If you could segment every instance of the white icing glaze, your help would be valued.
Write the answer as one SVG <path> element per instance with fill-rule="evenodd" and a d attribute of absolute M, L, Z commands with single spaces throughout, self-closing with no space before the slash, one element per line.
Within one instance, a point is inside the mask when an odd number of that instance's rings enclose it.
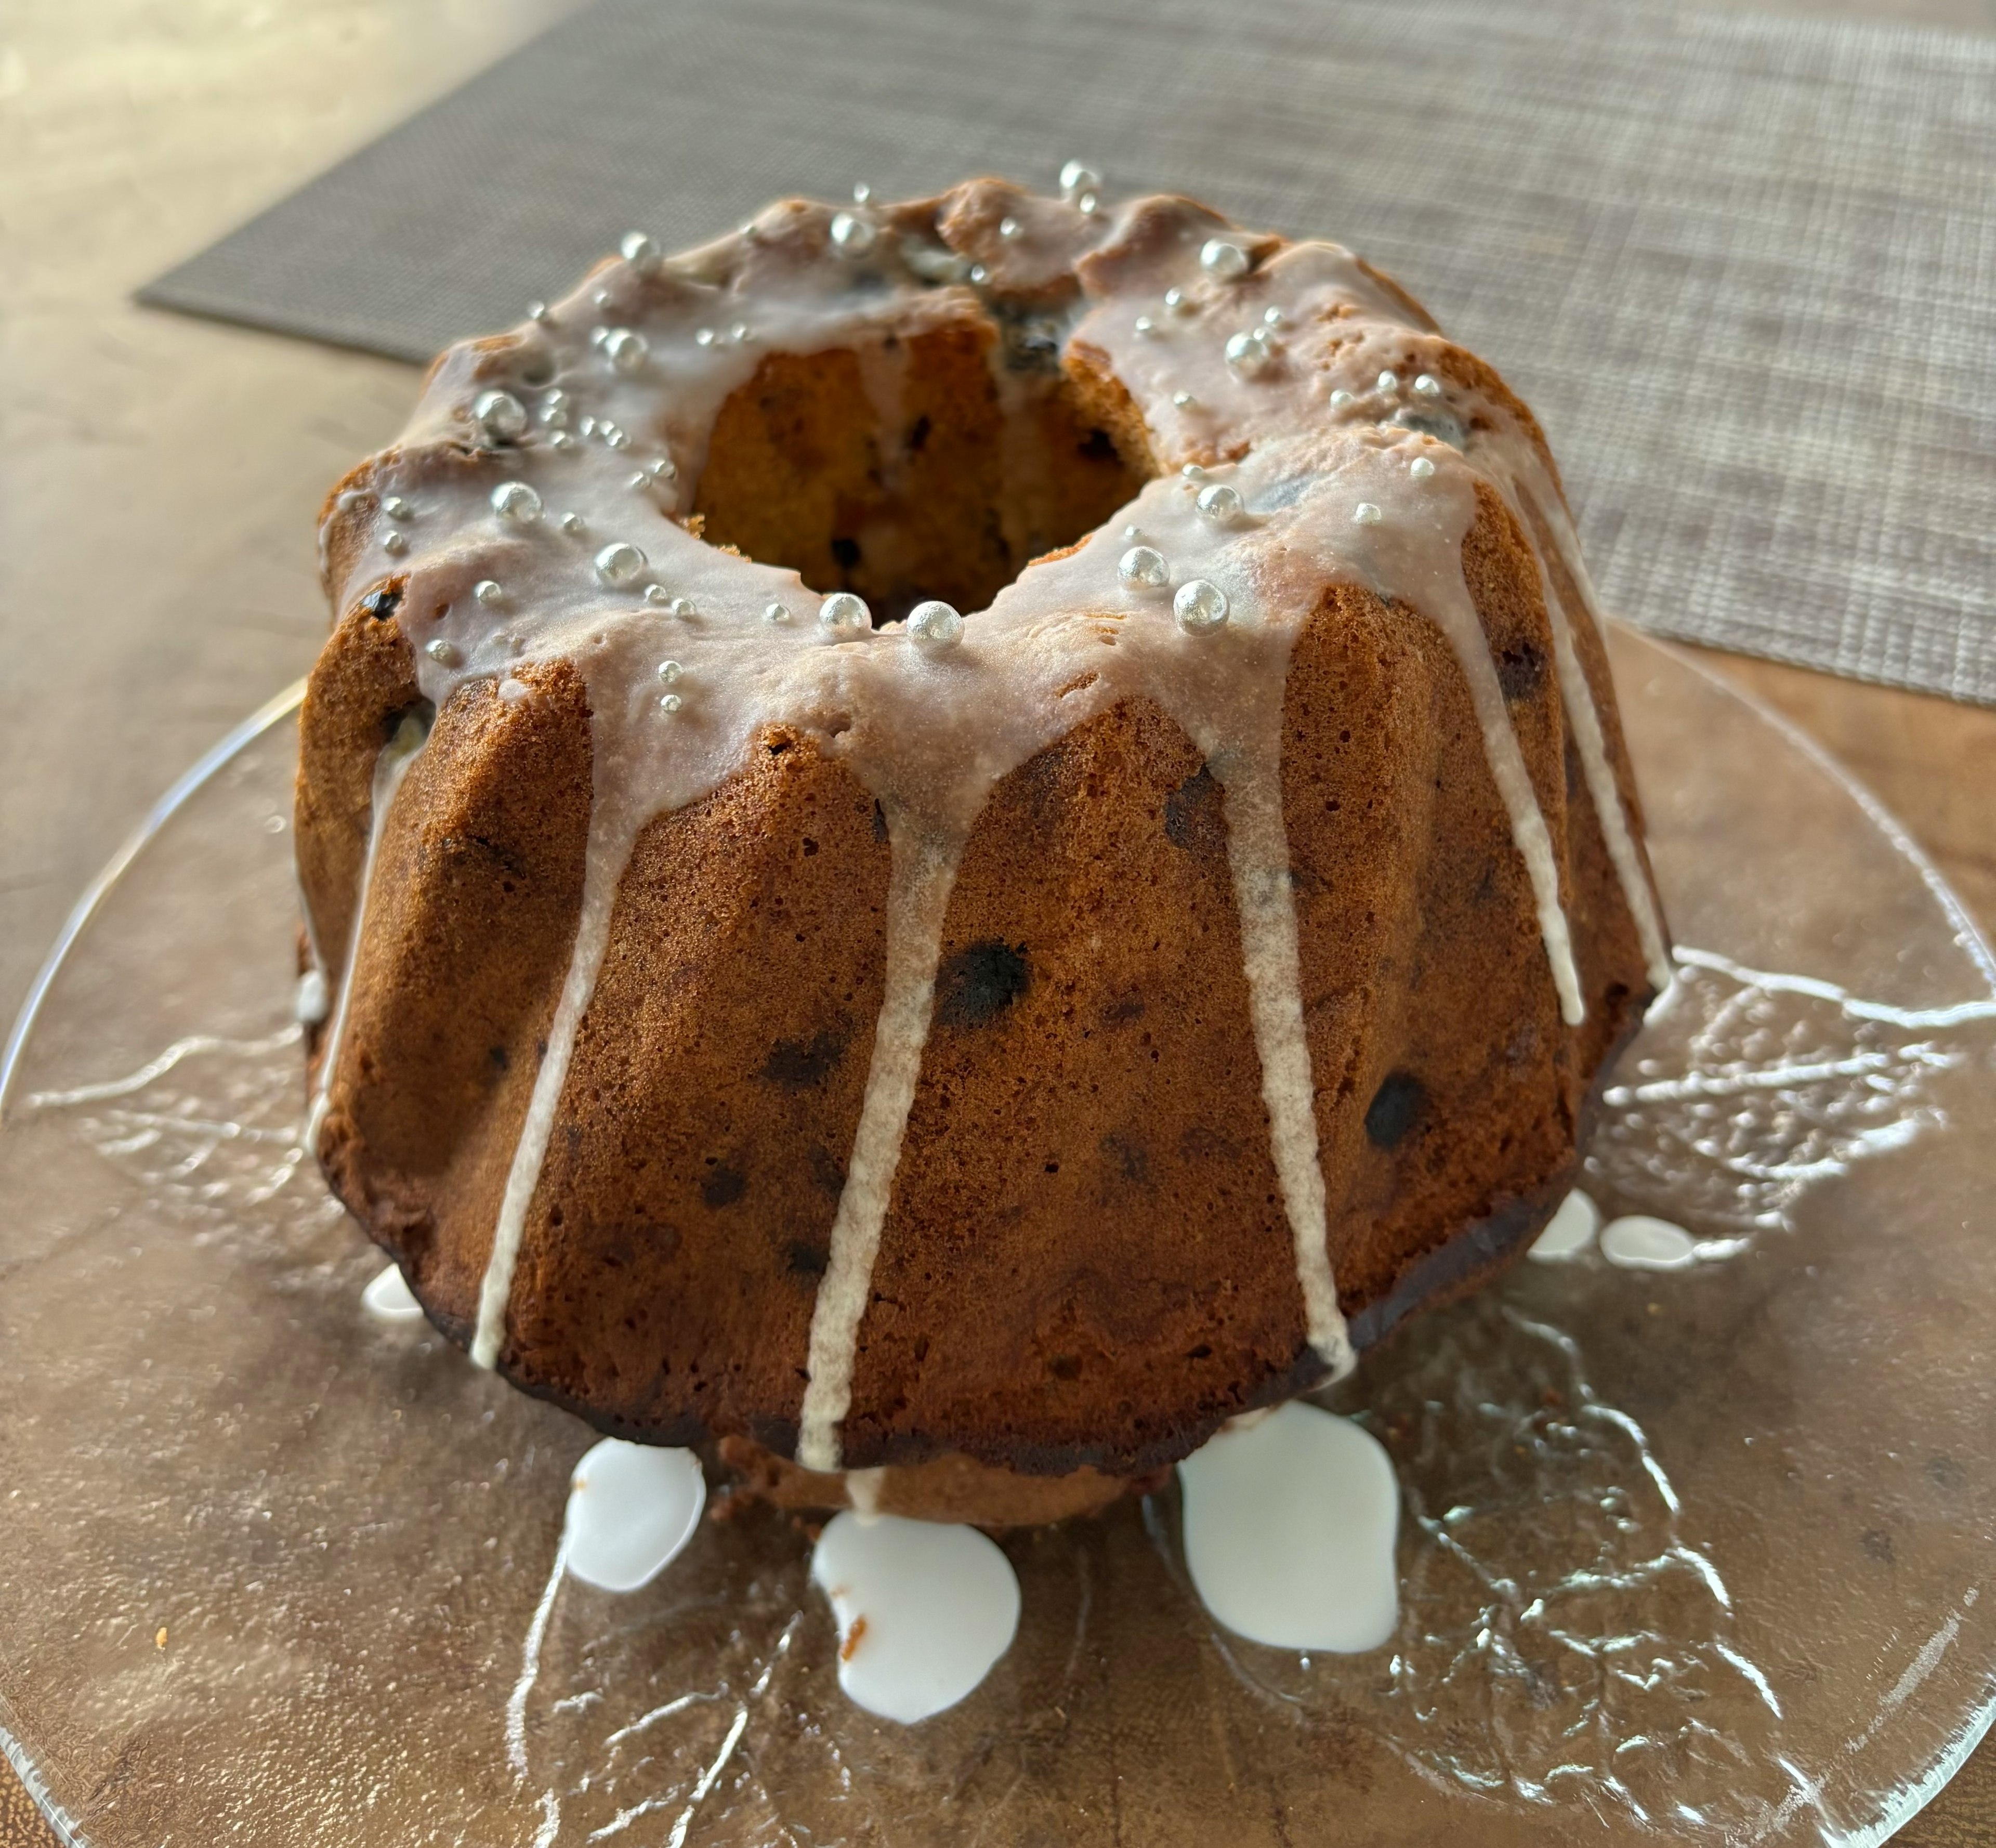
<path fill-rule="evenodd" d="M 1561 1262 L 1578 1255 L 1592 1244 L 1601 1223 L 1601 1213 L 1593 1199 L 1581 1189 L 1571 1190 L 1531 1246 L 1528 1255 L 1541 1261 Z"/>
<path fill-rule="evenodd" d="M 341 972 L 338 999 L 321 1055 L 317 1082 L 305 1130 L 304 1144 L 308 1151 L 315 1151 L 329 1105 L 331 1084 L 343 1043 L 353 971 L 363 939 L 363 931 L 379 848 L 393 800 L 410 766 L 425 742 L 426 734 L 421 722 L 411 714 L 403 718 L 394 735 L 379 752 L 371 784 L 369 837 L 363 857 L 345 967 Z"/>
<path fill-rule="evenodd" d="M 1688 1268 L 1698 1261 L 1698 1244 L 1685 1228 L 1671 1221 L 1644 1214 L 1617 1217 L 1601 1230 L 1599 1249 L 1610 1263 L 1625 1268 L 1665 1272 Z"/>
<path fill-rule="evenodd" d="M 342 518 L 370 515 L 336 595 L 407 571 L 399 613 L 424 693 L 440 707 L 465 684 L 496 681 L 501 700 L 531 699 L 536 666 L 565 661 L 583 675 L 591 712 L 594 788 L 580 927 L 504 1195 L 480 1296 L 473 1358 L 497 1362 L 520 1244 L 631 846 L 646 821 L 714 790 L 772 724 L 804 731 L 879 798 L 893 845 L 886 996 L 811 1333 L 797 1457 L 812 1468 L 838 1468 L 858 1335 L 927 1035 L 942 923 L 962 845 L 998 779 L 1124 697 L 1155 700 L 1193 741 L 1221 783 L 1263 1087 L 1309 1341 L 1332 1371 L 1350 1357 L 1332 1272 L 1279 789 L 1282 697 L 1292 645 L 1327 582 L 1365 584 L 1433 621 L 1459 662 L 1533 900 L 1562 1018 L 1583 1017 L 1556 859 L 1461 564 L 1481 480 L 1554 517 L 1557 500 L 1527 432 L 1504 404 L 1443 381 L 1442 342 L 1346 252 L 1326 243 L 1289 246 L 1256 267 L 1258 240 L 1183 202 L 1141 201 L 1110 212 L 992 188 L 990 208 L 953 214 L 945 246 L 928 208 L 852 208 L 777 205 L 740 234 L 666 263 L 643 242 L 514 334 L 446 355 L 404 439 L 342 501 Z M 927 634 L 826 624 L 827 600 L 789 571 L 721 552 L 676 523 L 690 508 L 719 409 L 770 353 L 852 349 L 884 429 L 898 425 L 902 359 L 911 335 L 983 314 L 970 283 L 1020 295 L 1073 277 L 1082 292 L 1065 316 L 1069 347 L 1098 355 L 1133 395 L 1160 466 L 1206 465 L 1149 482 L 1128 508 L 1071 549 L 1034 562 L 939 648 Z M 1596 719 L 1575 728 L 1605 828 L 1626 835 Z M 1565 700 L 1593 714 L 1569 640 L 1557 648 Z M 1649 897 L 1631 842 L 1616 858 L 1633 903 Z M 1137 532 L 1165 572 L 1117 570 Z M 1228 362 L 1229 341 L 1252 334 L 1255 363 Z M 680 669 L 662 696 L 656 670 L 668 659 Z"/>
<path fill-rule="evenodd" d="M 993 1542 L 973 1528 L 882 1515 L 869 1520 L 846 1512 L 828 1523 L 814 1553 L 811 1577 L 831 1602 L 841 1636 L 838 1678 L 845 1695 L 868 1711 L 904 1724 L 914 1724 L 957 1704 L 976 1689 L 1009 1648 L 1017 1629 L 1020 1607 L 1019 1584 L 1009 1559 Z"/>
<path fill-rule="evenodd" d="M 1258 1419 L 1237 1420 L 1178 1467 L 1183 1493 L 1183 1541 L 1187 1567 L 1201 1601 L 1219 1623 L 1247 1639 L 1282 1649 L 1356 1653 L 1379 1647 L 1391 1638 L 1399 1622 L 1395 1548 L 1399 1510 L 1399 1488 L 1390 1459 L 1375 1439 L 1357 1424 L 1301 1402 L 1292 1402 Z"/>
<path fill-rule="evenodd" d="M 604 1439 L 584 1454 L 573 1473 L 565 1519 L 563 1552 L 568 1574 L 600 1589 L 615 1592 L 634 1592 L 648 1583 L 680 1554 L 695 1532 L 705 1502 L 705 1483 L 699 1458 L 693 1452 Z"/>
<path fill-rule="evenodd" d="M 383 1268 L 367 1285 L 361 1296 L 363 1309 L 371 1317 L 388 1323 L 401 1324 L 423 1320 L 422 1306 L 410 1289 L 400 1268 L 392 1262 Z"/>

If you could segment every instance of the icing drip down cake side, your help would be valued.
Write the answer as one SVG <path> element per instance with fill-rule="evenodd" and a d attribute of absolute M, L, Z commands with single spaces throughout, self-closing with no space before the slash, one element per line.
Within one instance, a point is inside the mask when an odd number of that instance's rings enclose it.
<path fill-rule="evenodd" d="M 407 433 L 335 490 L 322 530 L 334 628 L 305 702 L 296 828 L 308 938 L 312 1146 L 339 1196 L 401 1265 L 428 1317 L 484 1364 L 618 1435 L 676 1445 L 713 1439 L 776 1499 L 998 1522 L 1059 1518 L 1189 1454 L 1228 1420 L 1334 1376 L 1418 1306 L 1468 1288 L 1523 1249 L 1571 1184 L 1592 1096 L 1669 968 L 1595 611 L 1553 463 L 1530 412 L 1395 285 L 1337 246 L 1248 233 L 1185 199 L 1048 199 L 987 180 L 903 205 L 776 205 L 733 236 L 671 260 L 635 233 L 570 297 L 439 360 Z"/>

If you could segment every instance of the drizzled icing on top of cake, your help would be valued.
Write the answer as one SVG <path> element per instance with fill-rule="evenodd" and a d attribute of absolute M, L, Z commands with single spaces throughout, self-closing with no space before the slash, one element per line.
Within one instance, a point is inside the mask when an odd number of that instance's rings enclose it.
<path fill-rule="evenodd" d="M 1255 1040 L 1309 1340 L 1331 1372 L 1351 1361 L 1330 1258 L 1278 773 L 1282 698 L 1291 648 L 1327 583 L 1357 583 L 1413 607 L 1440 628 L 1460 662 L 1535 906 L 1562 1017 L 1584 1017 L 1554 854 L 1461 565 L 1481 482 L 1496 489 L 1588 594 L 1555 480 L 1528 420 L 1400 294 L 1342 248 L 1246 234 L 1186 200 L 1048 200 L 988 181 L 900 207 L 775 205 L 738 233 L 670 261 L 635 233 L 576 291 L 508 335 L 454 347 L 436 366 L 408 432 L 336 500 L 322 542 L 336 606 L 392 580 L 424 695 L 439 707 L 470 681 L 530 700 L 537 666 L 565 661 L 583 676 L 591 714 L 594 791 L 581 924 L 495 1230 L 473 1354 L 490 1366 L 502 1347 L 514 1262 L 627 858 L 646 822 L 717 787 L 772 725 L 805 731 L 879 799 L 892 845 L 886 1001 L 811 1332 L 797 1456 L 811 1468 L 836 1468 L 857 1336 L 926 1038 L 944 917 L 962 846 L 993 786 L 1038 752 L 1127 697 L 1149 697 L 1172 715 L 1222 785 Z M 876 629 L 861 600 L 704 542 L 687 524 L 720 410 L 770 354 L 855 351 L 874 400 L 891 409 L 907 339 L 995 305 L 1014 338 L 1082 353 L 1129 393 L 1160 471 L 1117 517 L 1070 548 L 1034 561 L 978 612 L 930 604 Z M 1656 979 L 1668 979 L 1662 932 L 1554 580 L 1542 571 L 1560 685 L 1596 810 Z"/>

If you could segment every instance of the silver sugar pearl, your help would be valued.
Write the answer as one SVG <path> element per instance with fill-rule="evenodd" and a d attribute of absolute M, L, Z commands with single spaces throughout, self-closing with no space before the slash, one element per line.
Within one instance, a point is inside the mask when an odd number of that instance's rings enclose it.
<path fill-rule="evenodd" d="M 607 585 L 620 586 L 631 583 L 646 569 L 647 559 L 641 549 L 626 542 L 614 542 L 598 551 L 593 561 L 597 577 Z"/>
<path fill-rule="evenodd" d="M 610 330 L 606 327 L 600 325 L 591 329 L 589 337 L 591 345 L 600 348 L 604 344 L 609 337 Z"/>
<path fill-rule="evenodd" d="M 938 649 L 952 647 L 960 641 L 965 625 L 961 614 L 952 605 L 942 601 L 928 601 L 918 604 L 909 614 L 907 631 L 913 641 L 927 649 Z"/>
<path fill-rule="evenodd" d="M 1414 379 L 1412 387 L 1414 391 L 1424 396 L 1438 397 L 1442 394 L 1443 388 L 1440 381 L 1430 374 L 1421 373 Z"/>
<path fill-rule="evenodd" d="M 480 604 L 488 607 L 496 605 L 503 600 L 504 593 L 501 586 L 494 580 L 479 580 L 473 588 L 473 596 Z"/>
<path fill-rule="evenodd" d="M 668 714 L 676 713 L 681 709 L 683 703 L 682 697 L 676 693 L 667 693 L 659 698 L 659 705 L 661 711 Z"/>
<path fill-rule="evenodd" d="M 863 599 L 850 592 L 837 592 L 825 598 L 817 614 L 820 627 L 835 635 L 855 635 L 870 632 L 872 625 L 869 607 Z"/>
<path fill-rule="evenodd" d="M 459 664 L 461 658 L 459 650 L 451 642 L 442 637 L 433 638 L 424 645 L 425 653 L 440 665 L 447 667 L 454 667 Z"/>
<path fill-rule="evenodd" d="M 1416 480 L 1426 480 L 1432 477 L 1436 473 L 1436 467 L 1433 460 L 1426 456 L 1415 458 L 1409 465 L 1409 474 Z"/>
<path fill-rule="evenodd" d="M 501 518 L 518 525 L 531 525 L 539 521 L 544 508 L 540 495 L 531 485 L 523 481 L 509 481 L 494 487 L 490 498 L 492 508 Z"/>
<path fill-rule="evenodd" d="M 1201 465 L 1193 463 L 1182 464 L 1179 473 L 1185 481 L 1196 483 L 1203 482 L 1208 479 L 1208 471 Z"/>
<path fill-rule="evenodd" d="M 408 543 L 406 535 L 399 531 L 392 529 L 384 535 L 381 542 L 383 549 L 392 556 L 401 556 L 408 552 Z"/>
<path fill-rule="evenodd" d="M 872 198 L 872 189 L 868 183 L 862 181 L 855 184 L 852 188 L 852 198 L 855 203 L 862 205 L 869 204 Z"/>
<path fill-rule="evenodd" d="M 696 330 L 694 336 L 696 343 L 704 348 L 711 348 L 715 345 L 718 338 L 716 330 L 710 327 L 702 327 Z"/>
<path fill-rule="evenodd" d="M 1237 333 L 1227 341 L 1223 355 L 1230 368 L 1243 377 L 1252 378 L 1266 370 L 1275 356 L 1263 329 L 1255 329 Z"/>
<path fill-rule="evenodd" d="M 1354 523 L 1369 525 L 1381 523 L 1383 518 L 1382 510 L 1377 504 L 1368 502 L 1361 502 L 1354 508 L 1352 516 Z"/>
<path fill-rule="evenodd" d="M 578 439 L 573 433 L 564 429 L 555 431 L 549 440 L 552 446 L 559 452 L 570 452 L 580 446 Z"/>
<path fill-rule="evenodd" d="M 659 246 L 653 239 L 642 232 L 633 231 L 626 233 L 621 241 L 619 248 L 625 260 L 638 274 L 648 277 L 656 273 L 662 263 L 663 254 Z"/>
<path fill-rule="evenodd" d="M 607 288 L 598 288 L 592 293 L 592 300 L 595 305 L 602 308 L 608 308 L 614 305 L 614 298 L 611 291 Z"/>
<path fill-rule="evenodd" d="M 635 490 L 649 490 L 652 485 L 652 478 L 645 473 L 641 471 L 629 477 L 626 485 Z"/>
<path fill-rule="evenodd" d="M 1135 523 L 1127 523 L 1122 528 L 1122 536 L 1132 541 L 1141 540 L 1143 536 L 1141 528 Z"/>
<path fill-rule="evenodd" d="M 1206 580 L 1194 579 L 1181 586 L 1173 600 L 1173 613 L 1180 628 L 1189 633 L 1198 634 L 1215 631 L 1226 622 L 1229 612 L 1229 601 L 1222 590 Z"/>
<path fill-rule="evenodd" d="M 1234 487 L 1223 484 L 1214 484 L 1204 487 L 1198 496 L 1195 504 L 1200 514 L 1216 524 L 1228 524 L 1238 518 L 1244 511 L 1241 497 Z"/>
<path fill-rule="evenodd" d="M 586 438 L 594 434 L 597 428 L 597 420 L 592 415 L 585 415 L 580 420 L 578 428 L 580 434 Z"/>
<path fill-rule="evenodd" d="M 968 272 L 968 280 L 974 285 L 981 285 L 988 280 L 988 271 L 986 267 L 980 263 L 973 263 Z"/>
<path fill-rule="evenodd" d="M 536 323 L 546 324 L 552 319 L 549 306 L 545 301 L 535 301 L 529 303 L 527 311 L 528 318 Z"/>
<path fill-rule="evenodd" d="M 494 389 L 482 393 L 473 403 L 473 416 L 481 437 L 489 444 L 515 440 L 525 432 L 527 422 L 525 410 L 518 399 L 508 391 Z"/>
<path fill-rule="evenodd" d="M 575 535 L 581 535 L 587 531 L 587 523 L 583 515 L 577 512 L 570 512 L 562 515 L 559 523 L 562 528 L 565 532 Z"/>
<path fill-rule="evenodd" d="M 389 495 L 380 502 L 382 511 L 391 518 L 399 521 L 407 520 L 413 517 L 414 508 L 408 501 L 399 496 Z"/>
<path fill-rule="evenodd" d="M 852 213 L 842 212 L 833 216 L 828 232 L 833 246 L 842 256 L 854 259 L 863 258 L 872 250 L 877 239 L 876 228 L 868 219 Z"/>
<path fill-rule="evenodd" d="M 1144 545 L 1136 545 L 1127 550 L 1118 560 L 1117 575 L 1124 584 L 1138 589 L 1159 589 L 1168 584 L 1171 572 L 1168 561 L 1157 549 Z"/>
<path fill-rule="evenodd" d="M 772 601 L 766 605 L 762 613 L 763 621 L 773 624 L 783 624 L 790 621 L 790 613 L 786 605 L 779 601 Z"/>
<path fill-rule="evenodd" d="M 1075 201 L 1077 207 L 1083 214 L 1092 217 L 1097 215 L 1100 209 L 1098 195 L 1092 191 L 1081 193 Z"/>
<path fill-rule="evenodd" d="M 604 444 L 613 449 L 620 450 L 628 446 L 629 439 L 627 433 L 614 423 L 602 422 L 597 425 L 597 432 Z"/>
<path fill-rule="evenodd" d="M 672 597 L 666 606 L 669 614 L 682 618 L 690 618 L 696 614 L 696 607 L 691 601 L 682 596 Z"/>
<path fill-rule="evenodd" d="M 681 665 L 677 660 L 668 659 L 659 662 L 656 670 L 657 677 L 662 683 L 669 685 L 679 680 L 683 671 Z"/>
<path fill-rule="evenodd" d="M 1265 311 L 1263 318 L 1265 324 L 1272 328 L 1279 328 L 1285 325 L 1287 318 L 1284 311 L 1278 306 L 1272 305 Z"/>
<path fill-rule="evenodd" d="M 649 342 L 642 334 L 625 327 L 611 330 L 603 342 L 603 352 L 614 369 L 621 373 L 633 373 L 642 368 L 649 356 Z"/>
<path fill-rule="evenodd" d="M 1016 218 L 1007 216 L 1001 219 L 998 229 L 1000 237 L 1006 241 L 1014 241 L 1022 235 L 1023 227 Z"/>
<path fill-rule="evenodd" d="M 1172 403 L 1177 408 L 1184 409 L 1195 406 L 1198 401 L 1194 394 L 1189 391 L 1181 390 L 1172 394 Z"/>
<path fill-rule="evenodd" d="M 676 478 L 676 465 L 668 457 L 661 456 L 652 459 L 645 464 L 645 472 L 656 480 L 669 481 Z"/>
<path fill-rule="evenodd" d="M 1099 191 L 1103 183 L 1102 174 L 1082 160 L 1069 160 L 1062 167 L 1059 180 L 1063 196 L 1071 200 L 1077 200 L 1080 194 Z"/>
<path fill-rule="evenodd" d="M 1355 401 L 1354 395 L 1350 391 L 1340 388 L 1330 393 L 1330 403 L 1333 408 L 1343 408 L 1350 405 Z"/>
<path fill-rule="evenodd" d="M 656 607 L 665 607 L 671 601 L 670 594 L 662 585 L 654 583 L 647 586 L 644 593 L 644 598 L 646 604 Z"/>
<path fill-rule="evenodd" d="M 1395 393 L 1399 389 L 1399 381 L 1397 373 L 1389 369 L 1379 373 L 1376 383 L 1377 389 L 1382 393 Z"/>
<path fill-rule="evenodd" d="M 729 332 L 731 339 L 736 343 L 747 343 L 752 337 L 752 331 L 748 324 L 738 322 L 731 325 Z"/>
<path fill-rule="evenodd" d="M 1138 336 L 1148 337 L 1156 332 L 1156 324 L 1149 315 L 1139 315 L 1134 322 L 1134 330 Z"/>
<path fill-rule="evenodd" d="M 1232 280 L 1244 274 L 1250 267 L 1250 257 L 1241 246 L 1222 238 L 1207 241 L 1201 249 L 1199 261 L 1203 270 L 1222 280 Z"/>

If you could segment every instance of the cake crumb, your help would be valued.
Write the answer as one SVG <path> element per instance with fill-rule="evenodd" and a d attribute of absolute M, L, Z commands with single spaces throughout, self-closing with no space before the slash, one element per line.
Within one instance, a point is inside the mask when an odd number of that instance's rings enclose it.
<path fill-rule="evenodd" d="M 842 1661 L 850 1661 L 860 1646 L 867 1628 L 867 1620 L 863 1614 L 856 1617 L 841 1643 L 840 1657 Z"/>
<path fill-rule="evenodd" d="M 168 1631 L 166 1626 L 163 1626 L 157 1630 L 154 1640 L 156 1648 L 163 1650 L 167 1646 L 168 1637 Z"/>

